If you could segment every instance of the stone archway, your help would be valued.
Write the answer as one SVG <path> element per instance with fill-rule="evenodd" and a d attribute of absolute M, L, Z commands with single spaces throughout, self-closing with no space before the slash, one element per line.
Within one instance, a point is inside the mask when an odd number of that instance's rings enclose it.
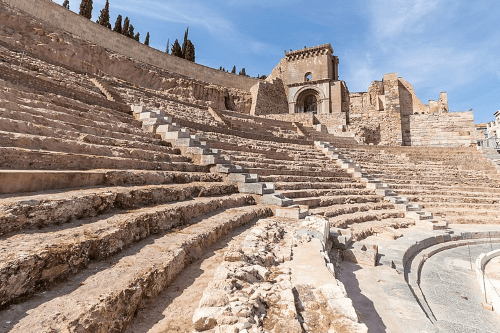
<path fill-rule="evenodd" d="M 321 100 L 319 92 L 314 89 L 305 89 L 297 95 L 295 106 L 295 113 L 305 113 L 310 112 L 316 114 L 320 110 Z"/>

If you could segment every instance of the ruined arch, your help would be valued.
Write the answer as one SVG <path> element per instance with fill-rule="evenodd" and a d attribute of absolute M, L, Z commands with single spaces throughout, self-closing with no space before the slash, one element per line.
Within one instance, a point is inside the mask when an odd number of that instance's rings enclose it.
<path fill-rule="evenodd" d="M 304 87 L 303 89 L 299 90 L 296 94 L 294 98 L 295 106 L 295 113 L 302 113 L 306 112 L 317 113 L 321 108 L 321 103 L 324 98 L 322 92 L 318 89 L 314 87 Z"/>

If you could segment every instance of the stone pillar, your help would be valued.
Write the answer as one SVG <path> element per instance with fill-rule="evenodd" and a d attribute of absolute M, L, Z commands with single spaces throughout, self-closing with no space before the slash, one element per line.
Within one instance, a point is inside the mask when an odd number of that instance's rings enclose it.
<path fill-rule="evenodd" d="M 397 146 L 402 145 L 401 113 L 400 107 L 399 84 L 397 73 L 392 73 L 383 75 L 384 94 L 385 98 L 385 110 L 381 114 L 382 118 L 381 135 L 381 141 L 385 144 Z"/>

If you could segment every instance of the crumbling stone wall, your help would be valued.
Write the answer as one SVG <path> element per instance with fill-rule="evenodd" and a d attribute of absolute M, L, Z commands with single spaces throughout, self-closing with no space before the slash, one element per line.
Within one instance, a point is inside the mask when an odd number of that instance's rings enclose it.
<path fill-rule="evenodd" d="M 2 0 L 5 2 L 20 9 L 29 14 L 58 28 L 71 33 L 95 44 L 137 60 L 154 66 L 198 80 L 223 86 L 247 91 L 260 80 L 249 77 L 235 75 L 194 63 L 184 59 L 167 54 L 126 37 L 102 26 L 66 9 L 50 0 Z M 95 62 L 90 62 L 90 64 L 95 64 Z"/>
<path fill-rule="evenodd" d="M 416 114 L 409 116 L 411 135 L 411 145 L 418 146 L 433 146 L 456 147 L 468 147 L 475 144 L 478 139 L 474 124 L 474 120 L 472 110 L 465 112 L 454 112 L 438 114 Z"/>
<path fill-rule="evenodd" d="M 288 103 L 283 82 L 280 78 L 268 79 L 264 82 L 259 82 L 250 89 L 252 97 L 252 102 L 250 114 L 255 115 L 278 114 L 288 113 Z"/>
<path fill-rule="evenodd" d="M 250 107 L 250 91 L 227 87 L 206 82 L 187 77 L 180 74 L 147 64 L 109 50 L 103 47 L 60 31 L 55 31 L 52 26 L 34 20 L 27 15 L 20 15 L 19 11 L 1 3 L 0 12 L 0 41 L 14 49 L 22 45 L 26 53 L 49 63 L 80 72 L 105 78 L 111 83 L 122 80 L 137 86 L 160 92 L 171 99 L 203 106 L 210 106 L 220 109 L 225 109 L 228 104 L 231 110 L 249 113 Z M 20 33 L 13 34 L 8 31 L 17 31 Z M 67 14 L 69 11 L 61 7 Z M 53 6 L 58 6 L 52 3 L 49 8 Z M 127 41 L 132 39 L 124 37 Z M 87 23 L 92 26 L 92 22 Z"/>
<path fill-rule="evenodd" d="M 351 93 L 349 106 L 348 131 L 354 134 L 356 139 L 360 142 L 387 145 L 425 145 L 452 146 L 456 147 L 473 145 L 478 138 L 474 130 L 474 122 L 472 113 L 466 113 L 460 112 L 448 113 L 448 103 L 446 93 L 442 92 L 438 101 L 429 101 L 429 105 L 423 104 L 416 95 L 413 87 L 406 80 L 397 77 L 397 73 L 383 75 L 383 81 L 373 81 L 367 92 Z"/>

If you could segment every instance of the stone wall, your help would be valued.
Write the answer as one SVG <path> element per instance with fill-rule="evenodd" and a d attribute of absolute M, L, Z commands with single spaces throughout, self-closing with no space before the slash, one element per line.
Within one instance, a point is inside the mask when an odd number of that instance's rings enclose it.
<path fill-rule="evenodd" d="M 252 104 L 250 114 L 255 115 L 278 114 L 288 113 L 288 104 L 284 86 L 282 80 L 278 78 L 267 80 L 264 82 L 259 82 L 251 88 Z"/>
<path fill-rule="evenodd" d="M 478 134 L 475 130 L 473 114 L 471 110 L 466 112 L 454 112 L 438 114 L 416 114 L 409 116 L 409 124 L 411 132 L 411 146 L 431 146 L 454 147 L 468 147 L 475 144 L 477 139 Z"/>
<path fill-rule="evenodd" d="M 273 114 L 265 116 L 266 118 L 275 119 L 280 121 L 293 122 L 297 122 L 302 124 L 305 126 L 312 127 L 319 122 L 315 118 L 314 114 L 310 113 L 296 113 L 294 114 Z"/>
<path fill-rule="evenodd" d="M 383 78 L 384 91 L 385 103 L 384 110 L 380 112 L 382 121 L 381 130 L 381 143 L 387 145 L 402 145 L 401 109 L 399 87 L 399 81 L 396 73 L 392 73 L 390 74 L 385 74 Z"/>
<path fill-rule="evenodd" d="M 50 0 L 0 0 L 6 3 L 16 7 L 33 16 L 54 26 L 59 29 L 67 31 L 90 42 L 139 61 L 198 80 L 231 88 L 235 88 L 247 91 L 260 80 L 248 77 L 235 75 L 188 61 L 165 53 L 140 43 L 130 38 L 124 36 L 102 26 L 66 9 Z"/>

